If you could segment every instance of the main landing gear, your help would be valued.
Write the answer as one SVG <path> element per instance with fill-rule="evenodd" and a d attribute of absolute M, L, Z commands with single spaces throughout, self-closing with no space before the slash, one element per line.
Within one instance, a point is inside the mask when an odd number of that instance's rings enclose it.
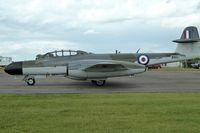
<path fill-rule="evenodd" d="M 104 86 L 106 82 L 105 80 L 92 80 L 91 82 L 97 86 Z"/>

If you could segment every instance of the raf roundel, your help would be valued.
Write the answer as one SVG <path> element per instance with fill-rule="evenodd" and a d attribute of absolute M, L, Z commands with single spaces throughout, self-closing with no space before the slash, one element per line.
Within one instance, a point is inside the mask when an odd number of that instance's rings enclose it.
<path fill-rule="evenodd" d="M 146 55 L 140 55 L 138 58 L 138 63 L 143 65 L 147 65 L 149 62 L 149 57 Z"/>

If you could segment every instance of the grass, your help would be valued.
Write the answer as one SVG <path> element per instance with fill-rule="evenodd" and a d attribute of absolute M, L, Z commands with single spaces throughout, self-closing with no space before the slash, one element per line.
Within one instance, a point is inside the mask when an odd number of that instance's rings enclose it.
<path fill-rule="evenodd" d="M 133 93 L 125 94 L 42 94 L 28 95 L 0 94 L 0 132 L 5 133 L 72 133 L 131 133 L 135 132 L 140 133 L 159 133 L 163 132 L 168 133 L 179 133 L 200 132 L 200 93 Z"/>
<path fill-rule="evenodd" d="M 4 68 L 2 67 L 0 67 L 0 72 L 1 74 L 4 70 Z"/>
<path fill-rule="evenodd" d="M 163 67 L 160 69 L 156 69 L 154 70 L 168 71 L 200 71 L 200 69 L 188 68 L 184 68 L 170 67 Z"/>

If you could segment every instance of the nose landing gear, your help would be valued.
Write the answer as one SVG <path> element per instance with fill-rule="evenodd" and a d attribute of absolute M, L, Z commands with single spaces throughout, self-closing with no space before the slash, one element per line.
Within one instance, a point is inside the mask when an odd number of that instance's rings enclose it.
<path fill-rule="evenodd" d="M 32 76 L 26 75 L 23 80 L 27 83 L 27 85 L 31 86 L 35 85 L 35 81 L 36 82 L 34 77 Z"/>

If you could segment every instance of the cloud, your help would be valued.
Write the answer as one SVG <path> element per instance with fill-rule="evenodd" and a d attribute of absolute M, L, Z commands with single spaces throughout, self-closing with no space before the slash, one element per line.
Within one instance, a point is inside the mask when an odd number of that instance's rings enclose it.
<path fill-rule="evenodd" d="M 101 25 L 103 23 L 117 23 L 127 21 L 133 21 L 138 20 L 143 21 L 145 20 L 151 23 L 153 22 L 162 25 L 163 21 L 166 21 L 166 19 L 171 18 L 184 17 L 196 13 L 199 8 L 200 1 L 198 0 L 185 1 L 183 2 L 180 0 L 169 1 L 157 0 L 148 1 L 144 0 L 109 0 L 111 1 L 103 0 L 47 0 L 32 0 L 28 1 L 24 0 L 20 1 L 14 0 L 8 0 L 6 3 L 2 0 L 0 2 L 0 11 L 1 15 L 0 19 L 5 25 L 8 20 L 13 23 L 18 25 L 20 28 L 24 26 L 25 29 L 29 29 L 38 28 L 41 30 L 47 26 L 61 27 L 65 29 L 78 28 L 83 28 L 87 29 L 92 27 Z M 175 22 L 175 26 L 182 23 Z"/>
<path fill-rule="evenodd" d="M 150 1 L 142 0 L 109 0 L 111 1 L 103 0 L 58 0 L 32 0 L 28 1 L 24 0 L 20 1 L 14 0 L 8 0 L 8 2 L 4 2 L 1 0 L 0 3 L 0 8 L 2 13 L 1 17 L 4 18 L 11 18 L 11 19 L 21 23 L 26 23 L 33 22 L 39 25 L 43 25 L 51 23 L 58 23 L 56 22 L 70 24 L 69 26 L 79 27 L 80 26 L 87 26 L 86 22 L 87 23 L 103 22 L 107 21 L 116 20 L 120 20 L 134 18 L 139 18 L 143 19 L 147 18 L 157 18 L 169 16 L 176 17 L 174 16 L 180 15 L 184 16 L 186 14 L 194 12 L 198 8 L 199 4 L 199 0 L 184 1 L 178 0 L 171 1 L 155 0 Z"/>
<path fill-rule="evenodd" d="M 90 29 L 86 31 L 85 30 L 84 35 L 93 35 L 98 34 L 100 33 L 92 29 Z"/>
<path fill-rule="evenodd" d="M 71 43 L 71 42 L 53 41 L 31 41 L 33 42 L 25 43 L 21 43 L 11 42 L 1 43 L 1 46 L 0 53 L 5 56 L 9 56 L 13 57 L 14 60 L 22 60 L 34 59 L 37 54 L 43 54 L 47 52 L 58 50 L 69 49 L 78 49 L 78 44 Z"/>
<path fill-rule="evenodd" d="M 182 17 L 182 16 L 167 18 L 163 19 L 162 23 L 161 23 L 163 26 L 172 27 L 172 28 L 177 27 L 185 27 L 189 25 L 198 25 L 200 21 L 200 14 L 198 14 L 194 13 L 194 14 L 189 15 Z"/>

